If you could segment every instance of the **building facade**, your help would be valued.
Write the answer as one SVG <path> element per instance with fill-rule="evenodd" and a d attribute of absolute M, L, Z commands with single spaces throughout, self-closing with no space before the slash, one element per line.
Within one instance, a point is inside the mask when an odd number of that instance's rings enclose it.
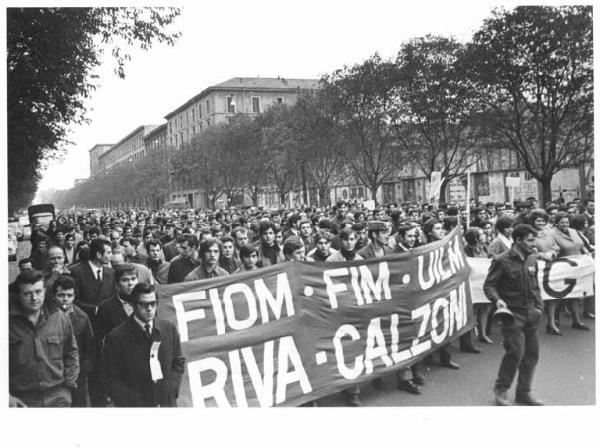
<path fill-rule="evenodd" d="M 144 137 L 160 126 L 158 125 L 141 125 L 135 129 L 99 157 L 99 162 L 105 171 L 109 171 L 123 166 L 130 163 L 134 163 L 139 160 L 147 154 Z"/>
<path fill-rule="evenodd" d="M 165 116 L 168 127 L 167 131 L 168 145 L 175 148 L 191 141 L 195 135 L 201 133 L 210 126 L 227 122 L 227 118 L 237 113 L 252 115 L 257 115 L 276 103 L 294 104 L 302 91 L 314 90 L 318 88 L 319 79 L 254 78 L 237 77 L 207 88 Z"/>
<path fill-rule="evenodd" d="M 167 123 L 166 137 L 168 147 L 175 150 L 192 141 L 195 136 L 200 134 L 211 126 L 227 123 L 228 118 L 236 114 L 245 114 L 254 117 L 275 104 L 294 105 L 301 93 L 314 90 L 319 88 L 319 79 L 255 78 L 237 77 L 207 88 L 165 116 Z M 187 189 L 179 188 L 175 185 L 170 198 L 171 203 L 203 208 L 208 207 L 208 198 L 206 194 L 198 189 Z M 228 199 L 223 198 L 223 206 Z"/>
<path fill-rule="evenodd" d="M 156 152 L 165 150 L 167 147 L 167 123 L 163 123 L 147 133 L 144 137 L 144 144 L 146 155 Z"/>
<path fill-rule="evenodd" d="M 105 154 L 113 145 L 111 144 L 97 144 L 89 150 L 90 172 L 90 177 L 94 177 L 103 172 L 104 168 L 103 164 L 100 163 L 101 156 Z"/>

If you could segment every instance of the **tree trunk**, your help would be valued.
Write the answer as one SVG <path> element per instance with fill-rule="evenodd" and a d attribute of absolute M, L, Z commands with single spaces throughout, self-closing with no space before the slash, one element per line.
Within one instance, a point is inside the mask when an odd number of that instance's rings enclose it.
<path fill-rule="evenodd" d="M 446 203 L 446 189 L 450 181 L 446 178 L 445 177 L 443 181 L 442 181 L 438 195 L 439 201 L 438 203 Z"/>
<path fill-rule="evenodd" d="M 329 188 L 326 186 L 319 188 L 318 193 L 318 205 L 319 207 L 323 207 L 324 205 L 329 203 L 328 196 Z"/>
<path fill-rule="evenodd" d="M 286 193 L 281 190 L 279 190 L 280 204 L 280 208 L 287 208 L 287 193 Z"/>
<path fill-rule="evenodd" d="M 371 193 L 371 199 L 375 201 L 376 205 L 377 203 L 377 191 L 380 185 L 372 185 L 371 187 L 370 185 Z"/>
<path fill-rule="evenodd" d="M 303 162 L 301 166 L 302 189 L 303 193 L 303 202 L 304 204 L 308 204 L 308 188 L 306 174 L 305 163 Z"/>
<path fill-rule="evenodd" d="M 551 185 L 552 176 L 548 176 L 541 179 L 540 182 L 542 189 L 540 197 L 541 197 L 541 203 L 540 201 L 541 206 L 545 206 L 546 203 L 551 201 L 552 200 L 552 196 Z"/>

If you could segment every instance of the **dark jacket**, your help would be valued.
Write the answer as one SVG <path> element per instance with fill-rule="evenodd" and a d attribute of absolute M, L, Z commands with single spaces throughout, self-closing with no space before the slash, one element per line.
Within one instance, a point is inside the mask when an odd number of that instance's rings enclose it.
<path fill-rule="evenodd" d="M 154 279 L 155 283 L 160 284 L 167 284 L 168 280 L 168 275 L 170 267 L 170 262 L 161 260 L 156 261 L 156 262 L 148 258 L 146 265 L 151 271 Z"/>
<path fill-rule="evenodd" d="M 125 321 L 129 317 L 126 312 L 121 301 L 116 294 L 114 296 L 101 302 L 98 307 L 97 312 L 93 320 L 93 325 L 94 333 L 99 349 L 101 349 L 104 338 L 115 328 Z"/>
<path fill-rule="evenodd" d="M 242 263 L 238 257 L 235 256 L 230 259 L 226 259 L 222 256 L 219 260 L 219 266 L 230 274 L 234 272 L 241 267 L 242 267 Z"/>
<path fill-rule="evenodd" d="M 78 348 L 80 368 L 80 376 L 86 376 L 90 374 L 94 368 L 96 360 L 96 347 L 92 327 L 88 316 L 85 312 L 75 305 L 73 305 L 72 311 L 67 313 L 71 321 L 73 328 Z"/>
<path fill-rule="evenodd" d="M 75 279 L 76 299 L 74 303 L 88 314 L 92 322 L 98 305 L 104 300 L 110 297 L 114 294 L 114 272 L 112 268 L 105 266 L 102 267 L 102 283 L 98 281 L 88 262 L 86 261 L 70 267 L 72 277 Z"/>
<path fill-rule="evenodd" d="M 200 264 L 196 261 L 188 258 L 181 258 L 181 257 L 172 261 L 169 268 L 168 275 L 168 284 L 183 282 L 186 276 L 196 268 Z"/>
<path fill-rule="evenodd" d="M 165 256 L 165 260 L 169 262 L 176 256 L 178 255 L 176 238 L 174 238 L 174 239 L 167 243 L 163 245 L 163 255 Z"/>
<path fill-rule="evenodd" d="M 151 342 L 147 339 L 142 328 L 134 319 L 133 315 L 116 328 L 106 337 L 103 355 L 102 370 L 102 379 L 106 387 L 107 392 L 117 407 L 174 407 L 178 396 L 182 375 L 184 371 L 185 359 L 181 354 L 180 339 L 175 325 L 169 321 L 155 318 Z M 162 371 L 163 379 L 152 382 L 149 359 L 151 346 L 154 341 L 160 341 L 160 346 L 158 352 L 158 358 Z"/>
<path fill-rule="evenodd" d="M 483 288 L 485 295 L 494 305 L 498 299 L 502 299 L 509 308 L 516 308 L 523 309 L 535 307 L 542 309 L 543 307 L 537 276 L 538 272 L 537 264 L 535 256 L 528 256 L 524 260 L 513 244 L 513 247 L 492 260 Z"/>
<path fill-rule="evenodd" d="M 20 398 L 38 394 L 60 386 L 76 389 L 76 383 L 79 373 L 79 363 L 78 348 L 70 319 L 55 306 L 44 306 L 41 311 L 36 325 L 32 324 L 23 313 L 19 303 L 13 299 L 9 304 L 9 386 L 10 394 Z"/>
<path fill-rule="evenodd" d="M 282 249 L 276 243 L 274 247 L 269 247 L 263 246 L 262 242 L 258 241 L 260 242 L 255 246 L 257 250 L 257 254 L 259 261 L 259 266 L 264 267 L 279 263 L 285 262 L 285 257 Z M 274 263 L 271 259 L 267 254 L 268 250 L 269 251 L 276 256 L 273 257 Z"/>

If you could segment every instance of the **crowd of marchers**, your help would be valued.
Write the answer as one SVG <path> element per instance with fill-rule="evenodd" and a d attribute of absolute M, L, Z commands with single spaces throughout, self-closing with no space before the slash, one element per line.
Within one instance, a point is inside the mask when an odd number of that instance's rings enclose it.
<path fill-rule="evenodd" d="M 356 202 L 339 201 L 332 207 L 302 207 L 273 210 L 257 207 L 231 207 L 218 210 L 147 210 L 143 209 L 65 210 L 47 229 L 37 228 L 32 231 L 30 256 L 19 260 L 19 275 L 9 286 L 9 385 L 11 406 L 52 407 L 56 406 L 133 407 L 176 406 L 184 364 L 176 325 L 156 316 L 157 302 L 155 286 L 232 275 L 290 261 L 324 262 L 367 259 L 405 251 L 439 240 L 455 227 L 461 225 L 466 256 L 496 259 L 513 247 L 512 230 L 521 223 L 536 234 L 531 257 L 547 260 L 575 254 L 594 254 L 594 200 L 553 201 L 541 207 L 533 197 L 522 202 L 480 204 L 472 200 L 468 210 L 454 205 L 391 204 L 371 210 Z M 561 316 L 568 315 L 573 329 L 590 330 L 584 319 L 594 319 L 594 298 L 544 301 L 547 333 L 561 337 Z M 423 360 L 397 372 L 396 388 L 417 395 L 426 384 L 426 368 L 438 357 L 440 365 L 454 370 L 461 367 L 452 360 L 448 344 Z M 476 354 L 482 351 L 474 342 L 491 345 L 492 303 L 475 303 L 476 328 L 458 338 L 460 351 Z M 356 386 L 342 392 L 348 406 L 360 406 L 360 387 Z M 372 386 L 383 391 L 389 382 L 376 378 Z"/>

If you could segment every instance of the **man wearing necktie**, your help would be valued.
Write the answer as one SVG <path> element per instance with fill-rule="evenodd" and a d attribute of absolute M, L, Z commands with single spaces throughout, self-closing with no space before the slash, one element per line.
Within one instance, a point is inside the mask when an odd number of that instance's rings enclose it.
<path fill-rule="evenodd" d="M 94 326 L 98 306 L 101 302 L 114 294 L 114 272 L 110 265 L 110 257 L 112 252 L 110 242 L 96 237 L 90 244 L 90 260 L 81 262 L 71 267 L 71 275 L 75 281 L 75 304 L 85 312 Z M 98 380 L 98 370 L 96 367 L 88 379 L 90 400 L 93 407 L 106 407 L 106 397 Z"/>
<path fill-rule="evenodd" d="M 175 407 L 184 370 L 185 360 L 181 354 L 180 338 L 176 326 L 169 321 L 156 318 L 156 312 L 158 303 L 154 286 L 142 281 L 134 287 L 130 299 L 133 309 L 132 315 L 105 337 L 102 367 L 102 378 L 109 396 L 117 407 Z"/>

